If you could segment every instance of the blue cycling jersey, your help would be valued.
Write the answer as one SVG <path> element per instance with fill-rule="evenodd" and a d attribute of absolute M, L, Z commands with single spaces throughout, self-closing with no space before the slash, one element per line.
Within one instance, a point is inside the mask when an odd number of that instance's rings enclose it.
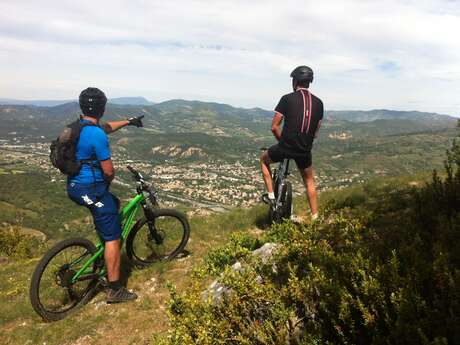
<path fill-rule="evenodd" d="M 97 158 L 91 162 L 94 164 L 82 164 L 79 174 L 71 177 L 69 177 L 69 183 L 90 184 L 100 182 L 104 182 L 104 177 L 99 162 L 112 158 L 109 146 L 109 140 L 107 135 L 101 127 L 94 125 L 96 126 L 86 126 L 82 128 L 76 150 L 76 160 L 87 160 L 92 157 Z M 91 123 L 89 120 L 81 120 L 81 123 Z"/>

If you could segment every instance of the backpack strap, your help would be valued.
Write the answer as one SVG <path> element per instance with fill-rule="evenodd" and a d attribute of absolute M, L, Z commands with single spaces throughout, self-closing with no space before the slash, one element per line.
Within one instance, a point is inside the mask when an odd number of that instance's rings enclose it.
<path fill-rule="evenodd" d="M 95 189 L 96 185 L 95 165 L 94 161 L 98 159 L 97 158 L 94 153 L 92 156 L 86 159 L 79 160 L 80 164 L 83 165 L 83 164 L 90 165 L 93 177 L 93 186 Z M 80 128 L 78 133 L 78 137 L 76 138 L 76 142 L 77 144 L 82 130 L 84 127 L 91 126 L 95 126 L 100 127 L 92 122 L 88 123 L 82 123 L 80 119 L 78 121 Z"/>
<path fill-rule="evenodd" d="M 99 126 L 93 123 L 81 123 L 81 120 L 78 120 L 79 125 L 80 127 L 79 131 L 78 136 L 76 139 L 76 143 L 78 142 L 81 132 L 84 127 L 91 126 L 95 126 L 99 127 Z M 93 165 L 93 161 L 98 159 L 97 158 L 94 154 L 92 156 L 86 159 L 79 160 L 80 163 L 83 164 L 88 164 Z"/>

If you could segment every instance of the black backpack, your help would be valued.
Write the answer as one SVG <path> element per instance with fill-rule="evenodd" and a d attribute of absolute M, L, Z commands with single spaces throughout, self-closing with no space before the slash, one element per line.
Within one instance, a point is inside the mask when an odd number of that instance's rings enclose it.
<path fill-rule="evenodd" d="M 64 174 L 71 176 L 77 175 L 79 173 L 82 164 L 87 162 L 89 160 L 81 161 L 76 161 L 76 149 L 82 128 L 86 126 L 95 126 L 91 123 L 81 123 L 79 119 L 64 128 L 57 139 L 52 141 L 50 148 L 50 158 L 52 165 L 60 170 Z"/>

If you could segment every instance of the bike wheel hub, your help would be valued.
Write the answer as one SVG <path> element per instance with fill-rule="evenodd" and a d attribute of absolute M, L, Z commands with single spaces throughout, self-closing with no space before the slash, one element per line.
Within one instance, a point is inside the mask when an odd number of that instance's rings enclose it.
<path fill-rule="evenodd" d="M 68 288 L 73 285 L 72 280 L 76 272 L 73 270 L 67 268 L 69 267 L 64 266 L 57 272 L 56 277 L 56 281 L 57 285 L 58 285 L 65 288 Z"/>

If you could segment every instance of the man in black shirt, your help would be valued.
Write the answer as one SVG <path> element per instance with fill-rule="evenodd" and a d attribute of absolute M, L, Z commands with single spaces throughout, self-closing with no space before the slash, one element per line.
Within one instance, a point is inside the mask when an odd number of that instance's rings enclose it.
<path fill-rule="evenodd" d="M 313 140 L 317 137 L 324 111 L 322 101 L 308 90 L 310 84 L 313 80 L 313 72 L 308 66 L 298 66 L 291 74 L 292 80 L 292 84 L 294 92 L 284 95 L 276 106 L 271 129 L 273 134 L 279 142 L 271 147 L 261 155 L 261 167 L 265 184 L 268 192 L 268 198 L 273 205 L 274 201 L 274 195 L 270 170 L 270 163 L 279 162 L 286 158 L 294 159 L 304 181 L 313 221 L 318 217 L 317 195 L 314 178 L 314 171 L 312 165 L 312 158 L 311 151 L 313 144 Z M 279 127 L 284 120 L 282 132 Z"/>

